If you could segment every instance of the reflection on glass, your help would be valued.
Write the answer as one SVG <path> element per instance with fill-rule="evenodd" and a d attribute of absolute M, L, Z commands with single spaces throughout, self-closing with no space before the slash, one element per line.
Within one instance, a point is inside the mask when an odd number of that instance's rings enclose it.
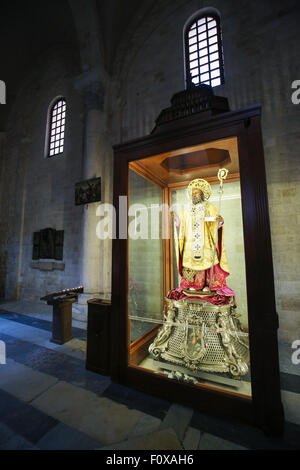
<path fill-rule="evenodd" d="M 161 188 L 152 183 L 136 173 L 130 170 L 129 182 L 130 186 L 129 202 L 130 206 L 129 215 L 129 282 L 128 291 L 129 313 L 131 320 L 131 341 L 134 341 L 154 326 L 157 318 L 162 323 L 163 298 L 163 255 L 161 235 L 161 227 L 160 218 L 151 217 L 151 211 L 160 206 L 162 202 L 162 195 Z"/>

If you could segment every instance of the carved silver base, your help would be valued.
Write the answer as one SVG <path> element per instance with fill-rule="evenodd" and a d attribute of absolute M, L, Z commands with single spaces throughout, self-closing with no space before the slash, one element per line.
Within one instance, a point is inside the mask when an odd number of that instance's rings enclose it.
<path fill-rule="evenodd" d="M 150 353 L 154 359 L 185 367 L 191 371 L 217 372 L 221 373 L 228 372 L 235 378 L 247 374 L 249 359 L 248 334 L 243 332 L 236 314 L 233 305 L 218 306 L 196 299 L 190 299 L 174 300 L 166 299 L 168 306 L 168 312 L 166 320 L 149 348 Z"/>

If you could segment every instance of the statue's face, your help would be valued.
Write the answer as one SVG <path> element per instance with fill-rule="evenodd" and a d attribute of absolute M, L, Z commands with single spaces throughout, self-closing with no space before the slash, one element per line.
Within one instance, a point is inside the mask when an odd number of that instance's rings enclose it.
<path fill-rule="evenodd" d="M 196 188 L 192 190 L 192 201 L 195 205 L 196 204 L 203 201 L 204 199 L 203 193 L 200 189 Z"/>

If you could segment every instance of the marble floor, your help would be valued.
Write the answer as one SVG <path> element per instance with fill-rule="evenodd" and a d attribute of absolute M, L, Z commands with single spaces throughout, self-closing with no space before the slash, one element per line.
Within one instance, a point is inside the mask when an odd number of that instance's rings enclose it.
<path fill-rule="evenodd" d="M 217 418 L 163 399 L 146 394 L 112 382 L 108 378 L 85 369 L 86 327 L 85 322 L 73 321 L 73 339 L 64 345 L 50 343 L 52 308 L 42 303 L 33 304 L 28 302 L 1 302 L 0 307 L 0 340 L 6 344 L 6 364 L 0 364 L 0 449 L 30 449 L 53 450 L 60 449 L 105 450 L 195 450 L 300 449 L 300 367 L 291 363 L 291 345 L 280 345 L 280 357 L 282 396 L 285 412 L 285 434 L 282 439 L 266 437 L 261 431 L 245 425 Z"/>

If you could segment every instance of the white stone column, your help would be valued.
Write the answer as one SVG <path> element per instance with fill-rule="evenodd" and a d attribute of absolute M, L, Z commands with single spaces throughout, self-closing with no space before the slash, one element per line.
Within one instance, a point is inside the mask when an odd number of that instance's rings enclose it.
<path fill-rule="evenodd" d="M 97 238 L 96 229 L 98 221 L 96 212 L 99 202 L 84 204 L 83 210 L 82 227 L 82 248 L 81 271 L 81 283 L 84 288 L 84 294 L 80 295 L 78 303 L 74 305 L 73 317 L 82 320 L 86 320 L 87 310 L 87 299 L 102 297 L 101 292 L 101 278 L 100 280 L 102 252 L 103 252 L 102 241 Z M 102 172 L 106 146 L 105 138 L 106 130 L 106 120 L 103 108 L 104 94 L 98 83 L 90 84 L 81 91 L 84 100 L 85 108 L 85 123 L 82 174 L 82 180 L 86 180 L 98 177 L 104 178 Z"/>
<path fill-rule="evenodd" d="M 101 111 L 99 95 L 96 92 L 88 90 L 85 93 L 86 114 L 85 123 L 84 152 L 82 178 L 84 180 L 97 177 L 101 177 L 101 162 L 103 158 L 103 148 L 104 144 L 101 138 L 105 124 L 103 117 L 103 111 Z M 86 294 L 99 296 L 100 292 L 100 256 L 101 244 L 96 235 L 96 229 L 97 223 L 96 210 L 99 202 L 84 205 L 82 233 L 82 239 L 83 243 L 82 252 L 82 266 L 81 273 L 82 283 Z"/>

